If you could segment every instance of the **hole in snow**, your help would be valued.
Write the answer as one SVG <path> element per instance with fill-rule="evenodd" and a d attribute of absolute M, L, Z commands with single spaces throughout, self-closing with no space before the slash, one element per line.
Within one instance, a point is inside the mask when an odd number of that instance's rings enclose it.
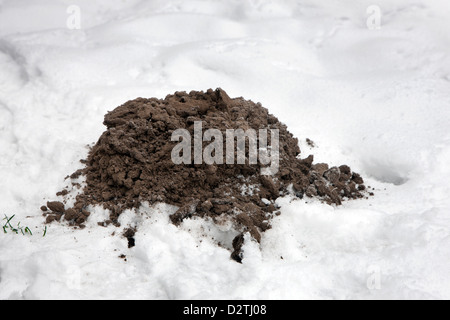
<path fill-rule="evenodd" d="M 408 182 L 409 165 L 390 162 L 385 159 L 372 159 L 371 161 L 367 161 L 364 165 L 364 169 L 367 174 L 372 177 L 379 181 L 384 183 L 388 183 L 396 185 L 402 185 Z"/>

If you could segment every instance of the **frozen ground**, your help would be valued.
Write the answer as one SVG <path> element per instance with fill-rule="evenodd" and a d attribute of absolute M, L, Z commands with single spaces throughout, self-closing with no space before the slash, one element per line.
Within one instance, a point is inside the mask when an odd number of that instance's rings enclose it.
<path fill-rule="evenodd" d="M 428 0 L 322 1 L 264 0 L 152 0 L 106 1 L 0 0 L 0 211 L 32 230 L 33 235 L 0 234 L 0 299 L 107 299 L 227 299 L 232 298 L 261 299 L 450 299 L 450 34 L 450 6 L 446 1 Z M 230 232 L 200 221 L 188 221 L 179 229 L 169 223 L 170 207 L 142 208 L 138 215 L 129 212 L 121 217 L 123 226 L 137 225 L 136 247 L 129 250 L 120 230 L 95 225 L 106 213 L 98 209 L 84 230 L 78 231 L 57 224 L 49 226 L 45 236 L 40 206 L 65 186 L 64 178 L 82 165 L 77 161 L 87 155 L 86 145 L 95 142 L 103 131 L 103 114 L 126 101 L 138 97 L 161 97 L 178 90 L 202 90 L 222 87 L 231 95 L 259 101 L 284 122 L 301 141 L 303 155 L 314 154 L 318 162 L 349 165 L 365 177 L 368 185 L 376 188 L 376 196 L 368 200 L 350 202 L 338 208 L 314 202 L 279 199 L 283 214 L 273 221 L 273 228 L 264 235 L 261 246 L 248 241 L 242 266 L 229 259 L 230 252 L 215 243 L 230 237 Z M 366 22 L 371 20 L 370 4 L 381 8 L 381 29 L 370 31 Z M 70 30 L 66 24 L 76 18 L 66 11 L 71 4 L 80 7 L 81 30 Z M 305 144 L 305 137 L 314 140 L 318 147 L 312 150 Z M 117 257 L 124 253 L 126 261 Z"/>

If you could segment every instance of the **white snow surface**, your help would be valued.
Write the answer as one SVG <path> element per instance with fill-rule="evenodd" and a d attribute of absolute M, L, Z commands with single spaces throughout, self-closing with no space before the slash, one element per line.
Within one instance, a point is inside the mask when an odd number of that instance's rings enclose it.
<path fill-rule="evenodd" d="M 450 299 L 450 5 L 447 1 L 427 0 L 326 1 L 322 0 L 145 0 L 0 0 L 0 217 L 15 215 L 13 222 L 30 228 L 33 236 L 0 232 L 0 299 Z M 273 228 L 264 234 L 260 245 L 247 238 L 242 265 L 230 260 L 229 246 L 235 234 L 229 225 L 218 227 L 209 221 L 189 220 L 177 229 L 167 218 L 176 208 L 163 205 L 152 207 L 144 205 L 136 212 L 127 211 L 120 218 L 122 228 L 97 226 L 108 214 L 96 207 L 84 230 L 75 230 L 64 224 L 50 224 L 44 236 L 44 217 L 38 208 L 66 186 L 65 177 L 83 166 L 78 160 L 87 157 L 87 145 L 95 143 L 105 128 L 102 124 L 105 113 L 133 98 L 163 97 L 176 91 L 205 90 L 218 87 L 225 89 L 233 97 L 241 96 L 263 104 L 299 138 L 303 157 L 313 154 L 316 161 L 335 165 L 348 164 L 375 189 L 375 196 L 334 207 L 311 200 L 278 199 L 282 214 L 273 221 Z M 377 5 L 381 10 L 380 30 L 370 30 L 367 25 L 369 5 Z M 80 7 L 81 30 L 67 28 L 71 4 Z M 129 249 L 121 232 L 129 226 L 137 227 L 136 247 Z M 310 148 L 304 139 L 311 138 L 318 147 Z"/>

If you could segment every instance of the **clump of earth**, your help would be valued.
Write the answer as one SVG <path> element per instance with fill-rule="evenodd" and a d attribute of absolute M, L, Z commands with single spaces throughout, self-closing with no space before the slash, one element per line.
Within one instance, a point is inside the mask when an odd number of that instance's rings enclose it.
<path fill-rule="evenodd" d="M 107 128 L 82 162 L 86 166 L 69 177 L 74 181 L 83 175 L 85 179 L 85 185 L 76 197 L 73 207 L 67 209 L 62 202 L 49 202 L 41 208 L 48 222 L 64 220 L 75 226 L 83 227 L 90 214 L 89 209 L 93 206 L 102 206 L 109 211 L 111 217 L 104 223 L 118 225 L 118 217 L 127 209 L 139 208 L 144 201 L 151 204 L 164 203 L 176 206 L 180 209 L 171 217 L 172 224 L 179 225 L 185 220 L 193 217 L 210 218 L 216 223 L 231 222 L 239 235 L 234 240 L 232 258 L 238 262 L 242 260 L 242 247 L 245 233 L 249 233 L 254 240 L 260 242 L 262 233 L 271 228 L 271 219 L 280 213 L 275 201 L 280 196 L 292 194 L 300 198 L 307 197 L 319 199 L 331 205 L 341 205 L 343 201 L 362 198 L 368 195 L 363 179 L 348 166 L 332 167 L 323 163 L 314 163 L 313 155 L 302 159 L 298 141 L 279 120 L 260 104 L 240 98 L 231 99 L 221 88 L 207 91 L 178 92 L 163 99 L 152 98 L 148 99 L 140 98 L 127 102 L 105 115 L 104 124 Z M 247 145 L 245 164 L 194 164 L 194 156 L 191 163 L 174 164 L 172 152 L 179 142 L 171 140 L 175 130 L 184 129 L 194 136 L 195 123 L 203 124 L 203 130 L 217 129 L 224 133 L 229 129 L 279 130 L 279 170 L 271 175 L 261 174 L 265 166 L 260 163 L 255 164 L 248 162 L 249 150 Z M 130 231 L 134 236 L 134 231 L 127 230 L 127 238 L 131 240 Z M 64 197 L 68 194 L 66 190 L 57 194 Z M 204 147 L 211 142 L 202 142 Z"/>

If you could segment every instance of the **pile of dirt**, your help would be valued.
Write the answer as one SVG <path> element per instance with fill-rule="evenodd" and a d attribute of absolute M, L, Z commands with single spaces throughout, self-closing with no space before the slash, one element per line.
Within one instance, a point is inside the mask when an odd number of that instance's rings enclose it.
<path fill-rule="evenodd" d="M 86 185 L 76 199 L 75 205 L 67 210 L 61 202 L 49 202 L 44 208 L 48 223 L 62 218 L 77 226 L 83 226 L 89 214 L 89 206 L 101 205 L 110 211 L 110 217 L 106 224 L 118 224 L 118 218 L 124 210 L 139 207 L 142 202 L 171 204 L 181 208 L 170 218 L 175 225 L 179 225 L 183 220 L 194 216 L 211 218 L 219 224 L 226 220 L 231 221 L 240 234 L 233 242 L 234 250 L 232 258 L 240 262 L 243 233 L 249 232 L 256 241 L 261 241 L 261 233 L 270 228 L 270 219 L 279 213 L 274 200 L 290 192 L 301 198 L 305 196 L 318 198 L 330 204 L 340 205 L 344 200 L 361 198 L 366 195 L 363 179 L 346 165 L 331 168 L 326 164 L 314 164 L 313 155 L 301 160 L 299 142 L 276 117 L 260 104 L 240 98 L 232 99 L 222 89 L 210 90 L 206 92 L 178 92 L 162 100 L 154 98 L 148 99 L 139 98 L 128 102 L 106 115 L 104 123 L 107 128 L 89 154 L 87 159 L 82 161 L 86 167 L 71 175 L 70 179 L 76 179 L 82 175 L 86 177 Z M 194 137 L 195 124 L 200 122 L 203 130 L 218 129 L 225 135 L 227 129 L 279 130 L 279 169 L 273 176 L 260 174 L 264 166 L 260 163 L 251 165 L 248 160 L 249 150 L 247 144 L 246 151 L 247 160 L 245 164 L 194 164 L 194 156 L 189 164 L 175 164 L 172 158 L 172 151 L 179 142 L 171 140 L 174 130 L 185 129 Z M 65 196 L 67 192 L 63 191 L 57 195 Z M 212 142 L 202 142 L 204 147 Z"/>

